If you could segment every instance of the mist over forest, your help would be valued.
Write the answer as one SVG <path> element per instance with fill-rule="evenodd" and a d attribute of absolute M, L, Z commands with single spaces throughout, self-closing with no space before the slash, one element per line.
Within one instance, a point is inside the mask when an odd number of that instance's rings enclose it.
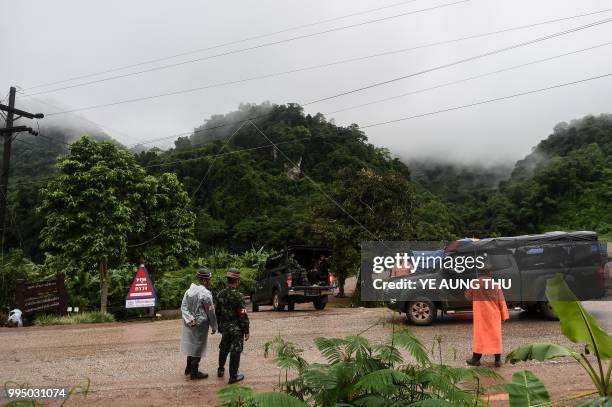
<path fill-rule="evenodd" d="M 612 120 L 610 115 L 592 116 L 553 125 L 553 132 L 534 146 L 533 151 L 512 165 L 485 166 L 478 163 L 445 162 L 441 160 L 402 159 L 386 149 L 372 145 L 356 124 L 348 127 L 337 126 L 323 116 L 305 114 L 299 105 L 243 104 L 236 111 L 212 116 L 194 129 L 191 136 L 176 139 L 175 147 L 165 151 L 155 148 L 134 148 L 130 150 L 147 172 L 154 175 L 169 172 L 176 174 L 190 196 L 196 217 L 196 236 L 202 250 L 218 247 L 239 250 L 262 246 L 277 248 L 290 243 L 325 243 L 325 238 L 313 231 L 313 221 L 329 210 L 325 199 L 304 176 L 309 176 L 337 198 L 357 200 L 355 212 L 380 198 L 360 189 L 360 182 L 367 186 L 368 177 L 376 176 L 385 182 L 401 180 L 406 186 L 404 200 L 412 205 L 409 224 L 403 232 L 406 238 L 445 239 L 468 236 L 480 237 L 542 232 L 559 229 L 593 229 L 605 237 L 612 233 L 610 215 Z M 112 140 L 105 132 L 80 120 L 68 121 L 64 119 L 40 125 L 42 137 L 20 136 L 26 143 L 15 142 L 10 201 L 15 214 L 9 239 L 15 247 L 23 246 L 32 256 L 41 258 L 37 237 L 42 221 L 34 210 L 37 205 L 37 191 L 54 172 L 57 157 L 67 153 L 67 147 L 85 132 L 99 141 Z M 251 126 L 243 124 L 252 119 L 298 168 L 293 167 Z M 345 188 L 354 188 L 356 196 L 343 196 Z"/>

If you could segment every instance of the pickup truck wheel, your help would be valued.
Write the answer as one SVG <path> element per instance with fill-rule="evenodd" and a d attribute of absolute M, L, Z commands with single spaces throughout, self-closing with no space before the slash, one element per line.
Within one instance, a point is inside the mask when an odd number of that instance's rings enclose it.
<path fill-rule="evenodd" d="M 540 301 L 539 304 L 540 311 L 543 316 L 547 319 L 552 320 L 558 320 L 558 317 L 550 305 L 551 304 L 547 301 Z"/>
<path fill-rule="evenodd" d="M 280 295 L 279 295 L 278 291 L 274 291 L 272 300 L 272 304 L 274 311 L 284 311 L 285 306 L 282 304 L 281 303 Z"/>
<path fill-rule="evenodd" d="M 408 303 L 406 311 L 408 319 L 412 324 L 417 325 L 429 325 L 436 321 L 437 315 L 437 308 L 435 304 L 430 300 L 426 298 L 422 298 L 414 300 Z"/>
<path fill-rule="evenodd" d="M 252 312 L 258 312 L 259 310 L 259 305 L 254 302 L 253 297 L 252 295 L 251 297 L 251 302 L 252 308 Z"/>
<path fill-rule="evenodd" d="M 326 302 L 323 301 L 319 299 L 313 301 L 313 304 L 316 310 L 323 310 L 326 306 Z"/>

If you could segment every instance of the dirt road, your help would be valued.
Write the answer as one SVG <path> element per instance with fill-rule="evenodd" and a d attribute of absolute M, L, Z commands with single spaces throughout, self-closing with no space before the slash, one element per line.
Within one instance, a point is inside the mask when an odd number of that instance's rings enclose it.
<path fill-rule="evenodd" d="M 209 379 L 197 382 L 187 380 L 183 375 L 184 357 L 179 354 L 180 320 L 167 320 L 156 322 L 120 323 L 93 325 L 42 327 L 15 329 L 0 328 L 0 380 L 27 383 L 31 386 L 64 387 L 75 385 L 86 377 L 91 379 L 91 391 L 86 404 L 102 405 L 214 405 L 216 391 L 226 383 L 212 375 Z M 362 334 L 370 340 L 381 342 L 388 338 L 393 314 L 383 309 L 329 308 L 323 311 L 314 311 L 310 305 L 302 305 L 294 312 L 273 312 L 262 306 L 263 312 L 251 314 L 252 328 L 251 339 L 247 342 L 241 370 L 247 376 L 244 384 L 260 389 L 272 389 L 278 379 L 278 370 L 272 361 L 263 357 L 263 344 L 278 334 L 302 346 L 307 361 L 320 358 L 313 344 L 314 337 L 354 335 L 374 326 Z M 444 319 L 435 326 L 411 328 L 424 343 L 430 346 L 436 336 L 441 336 L 446 350 L 443 356 L 446 363 L 460 366 L 471 351 L 471 323 L 469 314 Z M 525 317 L 524 313 L 512 312 L 511 320 L 504 326 L 504 346 L 506 350 L 531 342 L 553 342 L 569 344 L 560 333 L 558 323 Z M 523 364 L 547 383 L 554 397 L 583 391 L 591 388 L 587 376 L 572 361 L 559 359 L 553 362 Z M 600 302 L 587 305 L 608 331 L 612 326 L 612 303 Z M 201 369 L 214 374 L 219 334 L 209 338 L 209 353 Z M 518 367 L 503 366 L 499 371 L 508 378 Z M 83 404 L 82 399 L 74 399 L 72 405 Z M 380 320 L 387 322 L 385 326 L 375 325 Z"/>

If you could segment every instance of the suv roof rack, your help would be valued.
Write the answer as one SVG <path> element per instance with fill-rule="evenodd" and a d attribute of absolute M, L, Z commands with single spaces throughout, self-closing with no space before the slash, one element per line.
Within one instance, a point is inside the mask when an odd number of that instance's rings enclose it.
<path fill-rule="evenodd" d="M 583 231 L 567 232 L 555 231 L 541 234 L 524 235 L 507 237 L 502 237 L 488 238 L 466 242 L 458 246 L 452 251 L 457 253 L 489 250 L 514 248 L 520 245 L 529 244 L 541 244 L 554 242 L 573 241 L 597 241 L 597 233 L 592 231 Z"/>

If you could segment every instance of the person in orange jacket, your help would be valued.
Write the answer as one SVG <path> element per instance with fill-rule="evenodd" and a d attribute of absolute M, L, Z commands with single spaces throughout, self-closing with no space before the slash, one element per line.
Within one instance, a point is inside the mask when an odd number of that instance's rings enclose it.
<path fill-rule="evenodd" d="M 466 298 L 472 302 L 473 316 L 473 355 L 471 359 L 465 360 L 467 364 L 473 366 L 479 366 L 481 358 L 483 354 L 495 354 L 495 367 L 501 367 L 502 339 L 502 322 L 509 319 L 509 315 L 502 289 L 491 287 L 491 264 L 487 261 L 479 277 L 479 287 L 474 289 L 468 289 L 466 292 Z"/>

